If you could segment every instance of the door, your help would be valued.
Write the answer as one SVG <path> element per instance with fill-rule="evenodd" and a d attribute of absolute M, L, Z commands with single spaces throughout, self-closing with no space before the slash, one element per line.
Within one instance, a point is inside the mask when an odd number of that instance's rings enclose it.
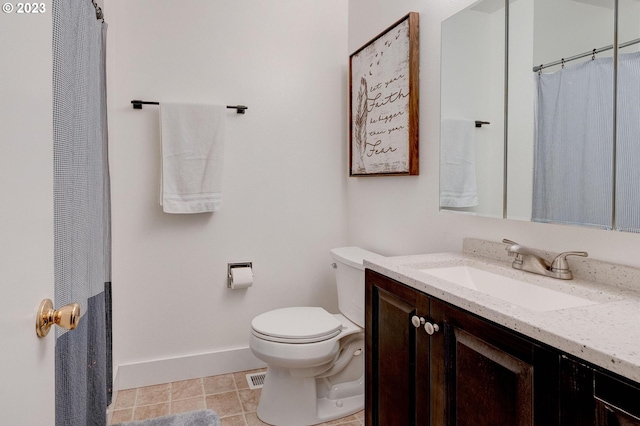
<path fill-rule="evenodd" d="M 443 340 L 432 340 L 432 363 L 444 363 L 440 373 L 431 373 L 432 394 L 437 395 L 442 392 L 444 400 L 445 425 L 485 425 L 550 426 L 559 424 L 559 355 L 501 327 L 460 309 L 431 299 L 431 317 L 443 330 Z M 437 350 L 441 355 L 435 356 Z"/>
<path fill-rule="evenodd" d="M 429 311 L 429 298 L 413 289 L 367 269 L 365 298 L 366 302 L 366 322 L 365 326 L 366 338 L 366 425 L 423 425 L 428 423 L 429 405 L 421 402 L 429 400 L 429 338 L 423 327 L 428 319 Z"/>
<path fill-rule="evenodd" d="M 2 342 L 0 352 L 0 408 L 2 424 L 20 426 L 40 425 L 47 426 L 54 424 L 54 360 L 55 332 L 43 339 L 37 338 L 35 331 L 36 311 L 41 300 L 54 297 L 53 246 L 53 205 L 52 94 L 51 1 L 44 1 L 44 14 L 17 14 L 15 9 L 9 14 L 5 8 L 0 15 L 0 194 L 0 298 L 2 305 L 0 312 Z"/>

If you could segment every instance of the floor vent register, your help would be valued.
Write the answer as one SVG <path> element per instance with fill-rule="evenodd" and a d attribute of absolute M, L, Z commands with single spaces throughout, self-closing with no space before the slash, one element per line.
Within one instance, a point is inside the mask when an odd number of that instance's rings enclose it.
<path fill-rule="evenodd" d="M 255 373 L 247 374 L 246 377 L 250 389 L 258 389 L 263 387 L 264 381 L 266 375 L 265 371 L 260 373 Z"/>

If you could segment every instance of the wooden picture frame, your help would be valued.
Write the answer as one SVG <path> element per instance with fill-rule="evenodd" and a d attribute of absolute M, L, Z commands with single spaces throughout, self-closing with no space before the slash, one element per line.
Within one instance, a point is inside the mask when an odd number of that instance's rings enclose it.
<path fill-rule="evenodd" d="M 349 145 L 349 176 L 419 175 L 418 147 L 419 143 L 418 127 L 419 121 L 419 12 L 410 12 L 355 52 L 350 56 L 349 77 L 350 96 L 349 117 L 350 132 Z"/>

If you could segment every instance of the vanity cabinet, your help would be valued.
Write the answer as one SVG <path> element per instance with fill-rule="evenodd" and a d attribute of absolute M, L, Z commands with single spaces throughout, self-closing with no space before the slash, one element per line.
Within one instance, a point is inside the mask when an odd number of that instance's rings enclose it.
<path fill-rule="evenodd" d="M 640 387 L 625 382 L 621 380 L 600 372 L 595 371 L 594 374 L 594 397 L 597 426 L 640 426 Z"/>
<path fill-rule="evenodd" d="M 413 317 L 428 315 L 430 298 L 424 294 L 367 269 L 365 295 L 366 301 L 365 320 L 366 340 L 365 353 L 366 361 L 365 391 L 366 425 L 429 425 L 430 402 L 430 340 L 424 337 L 421 329 L 414 327 L 411 321 Z"/>
<path fill-rule="evenodd" d="M 515 332 L 370 270 L 366 270 L 366 332 L 365 422 L 367 426 L 456 425 L 493 426 L 497 425 L 640 426 L 640 387 L 635 383 L 614 375 Z"/>
<path fill-rule="evenodd" d="M 589 366 L 579 360 L 573 360 L 562 354 L 561 366 L 562 424 L 567 425 L 622 426 L 640 426 L 640 386 L 628 380 Z"/>
<path fill-rule="evenodd" d="M 508 330 L 446 303 L 432 299 L 430 305 L 430 318 L 440 326 L 440 335 L 431 337 L 431 363 L 439 364 L 434 369 L 439 371 L 431 377 L 432 391 L 444 393 L 444 412 L 432 417 L 434 425 L 473 425 L 480 426 L 513 425 L 526 426 L 539 425 L 550 426 L 559 424 L 558 414 L 559 410 L 559 358 L 558 354 Z"/>

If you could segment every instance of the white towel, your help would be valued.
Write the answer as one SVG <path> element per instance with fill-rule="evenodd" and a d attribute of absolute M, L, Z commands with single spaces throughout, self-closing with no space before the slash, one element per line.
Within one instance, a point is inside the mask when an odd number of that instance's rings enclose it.
<path fill-rule="evenodd" d="M 198 105 L 160 102 L 160 113 L 162 148 L 161 204 L 165 213 L 190 213 L 213 212 L 220 209 L 222 192 L 221 188 L 224 144 L 226 107 L 218 105 Z"/>
<path fill-rule="evenodd" d="M 457 119 L 443 119 L 441 129 L 440 181 L 440 207 L 470 207 L 478 205 L 475 159 L 475 125 L 473 120 Z"/>

